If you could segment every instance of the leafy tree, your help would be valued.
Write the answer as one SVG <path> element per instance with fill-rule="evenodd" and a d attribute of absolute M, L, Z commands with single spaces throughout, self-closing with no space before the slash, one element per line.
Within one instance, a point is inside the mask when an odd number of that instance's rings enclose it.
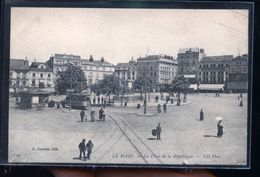
<path fill-rule="evenodd" d="M 180 99 L 180 94 L 182 93 L 184 94 L 184 98 L 186 98 L 187 92 L 188 94 L 190 84 L 188 79 L 183 76 L 182 76 L 180 77 L 179 77 L 174 80 L 173 81 L 171 84 L 169 88 L 172 92 L 176 92 L 178 95 L 178 99 Z"/>
<path fill-rule="evenodd" d="M 55 88 L 57 93 L 58 92 L 59 94 L 63 94 L 65 93 L 67 89 L 73 89 L 75 93 L 76 92 L 79 92 L 87 88 L 86 79 L 84 74 L 82 70 L 78 67 L 74 66 L 70 64 L 66 70 L 62 72 L 58 73 Z"/>
<path fill-rule="evenodd" d="M 103 79 L 98 83 L 98 88 L 100 89 L 100 93 L 105 94 L 107 94 L 109 96 L 109 100 L 110 100 L 110 96 L 111 94 L 115 94 L 119 92 L 120 90 L 120 81 L 119 77 L 118 77 L 114 74 L 112 75 L 105 75 Z"/>
<path fill-rule="evenodd" d="M 142 93 L 144 89 L 149 90 L 151 90 L 153 86 L 152 80 L 148 77 L 137 77 L 135 81 L 133 83 L 133 89 L 134 89 L 141 92 Z"/>

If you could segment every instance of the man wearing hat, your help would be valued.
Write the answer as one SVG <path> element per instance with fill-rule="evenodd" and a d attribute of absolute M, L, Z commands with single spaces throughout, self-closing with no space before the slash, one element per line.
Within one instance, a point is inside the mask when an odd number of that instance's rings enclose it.
<path fill-rule="evenodd" d="M 81 159 L 82 158 L 82 154 L 83 154 L 83 159 L 85 160 L 86 159 L 85 152 L 86 151 L 85 142 L 87 140 L 83 139 L 82 140 L 78 147 L 79 147 L 80 152 L 79 159 Z"/>

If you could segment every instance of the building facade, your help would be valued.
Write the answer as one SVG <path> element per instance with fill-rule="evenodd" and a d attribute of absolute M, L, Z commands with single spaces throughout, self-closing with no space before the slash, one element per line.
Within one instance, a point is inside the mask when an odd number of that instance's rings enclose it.
<path fill-rule="evenodd" d="M 235 57 L 230 63 L 229 68 L 229 79 L 226 86 L 228 90 L 230 90 L 233 92 L 244 92 L 248 90 L 248 55 L 245 54 L 245 55 Z"/>
<path fill-rule="evenodd" d="M 132 59 L 132 60 L 127 63 L 118 63 L 115 67 L 115 71 L 116 75 L 120 78 L 121 82 L 125 82 L 125 83 L 128 87 L 130 90 L 132 87 L 133 83 L 135 80 L 137 76 L 137 62 Z"/>
<path fill-rule="evenodd" d="M 99 60 L 94 60 L 92 56 L 92 54 L 89 59 L 81 59 L 81 66 L 80 66 L 83 71 L 85 75 L 86 80 L 88 85 L 96 84 L 97 83 L 104 78 L 105 75 L 110 75 L 114 73 L 115 69 L 114 65 L 106 61 L 105 61 L 103 57 Z"/>
<path fill-rule="evenodd" d="M 54 86 L 53 74 L 53 70 L 49 67 L 47 63 L 33 62 L 30 65 L 28 60 L 18 59 L 11 59 L 10 62 L 9 84 L 10 89 L 11 88 L 29 88 L 33 87 L 38 88 L 53 88 Z"/>
<path fill-rule="evenodd" d="M 233 55 L 223 55 L 221 56 L 209 56 L 202 58 L 200 62 L 199 63 L 198 77 L 199 83 L 204 84 L 225 84 L 229 79 L 229 70 L 230 62 L 232 61 L 233 57 Z"/>
<path fill-rule="evenodd" d="M 11 59 L 10 62 L 9 82 L 9 87 L 12 88 L 28 87 L 28 80 L 27 73 L 28 73 L 30 68 L 29 63 L 30 62 L 26 59 Z"/>
<path fill-rule="evenodd" d="M 205 52 L 204 54 L 204 49 L 194 48 L 184 48 L 186 49 L 181 49 L 179 50 L 177 58 L 178 62 L 178 74 L 179 76 L 186 75 L 194 75 L 198 78 L 199 62 L 202 61 L 200 60 L 206 56 Z"/>
<path fill-rule="evenodd" d="M 115 70 L 114 65 L 106 61 L 105 61 L 103 57 L 99 60 L 94 60 L 92 55 L 90 55 L 89 59 L 84 59 L 77 55 L 58 54 L 54 54 L 54 56 L 50 57 L 49 61 L 47 62 L 52 69 L 53 69 L 54 77 L 55 78 L 59 72 L 63 72 L 67 69 L 69 64 L 71 64 L 80 68 L 81 68 L 84 73 L 88 85 L 90 85 L 94 84 L 103 79 L 104 75 L 108 75 L 113 74 Z"/>
<path fill-rule="evenodd" d="M 177 76 L 177 60 L 172 57 L 172 56 L 163 55 L 159 54 L 161 55 L 151 55 L 141 58 L 141 57 L 137 59 L 137 77 L 145 77 L 149 78 L 152 82 L 154 86 L 158 86 L 161 84 L 170 84 Z"/>
<path fill-rule="evenodd" d="M 71 64 L 75 66 L 79 66 L 80 68 L 81 62 L 81 57 L 77 55 L 58 54 L 54 54 L 47 62 L 50 68 L 51 67 L 53 70 L 54 76 L 55 76 L 60 72 L 62 72 L 66 70 L 68 66 L 68 64 Z"/>
<path fill-rule="evenodd" d="M 30 64 L 30 69 L 28 73 L 27 74 L 29 87 L 44 88 L 53 88 L 54 86 L 54 77 L 53 70 L 49 67 L 47 63 L 37 62 L 32 62 L 31 66 Z"/>

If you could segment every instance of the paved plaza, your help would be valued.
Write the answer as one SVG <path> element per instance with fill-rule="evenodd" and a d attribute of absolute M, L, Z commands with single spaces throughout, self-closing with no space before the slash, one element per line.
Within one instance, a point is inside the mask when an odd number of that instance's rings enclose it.
<path fill-rule="evenodd" d="M 9 162 L 51 162 L 62 163 L 66 162 L 71 163 L 126 163 L 131 164 L 135 163 L 146 164 L 208 164 L 235 165 L 246 164 L 247 152 L 247 95 L 243 94 L 244 107 L 239 107 L 238 94 L 221 94 L 220 97 L 215 97 L 215 94 L 208 94 L 202 93 L 187 96 L 188 102 L 180 106 L 173 104 L 167 106 L 167 113 L 162 112 L 158 114 L 156 111 L 156 106 L 153 95 L 150 102 L 148 102 L 147 115 L 143 115 L 143 106 L 139 109 L 135 108 L 137 103 L 131 103 L 126 107 L 120 107 L 120 103 L 115 103 L 114 107 L 106 107 L 105 111 L 106 117 L 106 121 L 100 121 L 90 122 L 90 110 L 86 110 L 87 121 L 80 123 L 80 110 L 69 110 L 65 108 L 47 108 L 43 110 L 22 110 L 15 107 L 15 99 L 10 97 L 9 124 Z M 90 160 L 84 161 L 78 158 L 79 154 L 78 145 L 83 138 L 90 140 L 94 143 L 94 148 Z M 221 139 L 216 137 L 217 131 L 216 116 L 223 117 L 224 134 Z M 155 128 L 159 122 L 162 128 L 162 140 L 157 140 L 150 132 Z M 201 108 L 204 112 L 204 121 L 199 121 L 199 115 Z M 101 108 L 96 107 L 96 118 L 98 120 L 98 110 Z"/>

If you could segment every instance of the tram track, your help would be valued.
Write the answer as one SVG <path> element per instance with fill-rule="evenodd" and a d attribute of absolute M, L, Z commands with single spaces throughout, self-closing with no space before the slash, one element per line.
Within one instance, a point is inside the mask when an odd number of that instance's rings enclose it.
<path fill-rule="evenodd" d="M 128 141 L 136 151 L 138 153 L 138 157 L 142 158 L 143 161 L 147 164 L 163 164 L 163 163 L 158 156 L 154 153 L 150 147 L 145 144 L 145 143 L 136 133 L 120 116 L 116 115 L 116 117 L 113 113 L 106 111 L 110 114 L 107 114 L 109 118 L 111 118 L 114 122 L 119 128 L 125 136 L 126 137 Z M 146 153 L 150 153 L 151 156 L 152 154 L 152 158 L 146 158 L 145 159 L 144 154 L 148 154 Z"/>

